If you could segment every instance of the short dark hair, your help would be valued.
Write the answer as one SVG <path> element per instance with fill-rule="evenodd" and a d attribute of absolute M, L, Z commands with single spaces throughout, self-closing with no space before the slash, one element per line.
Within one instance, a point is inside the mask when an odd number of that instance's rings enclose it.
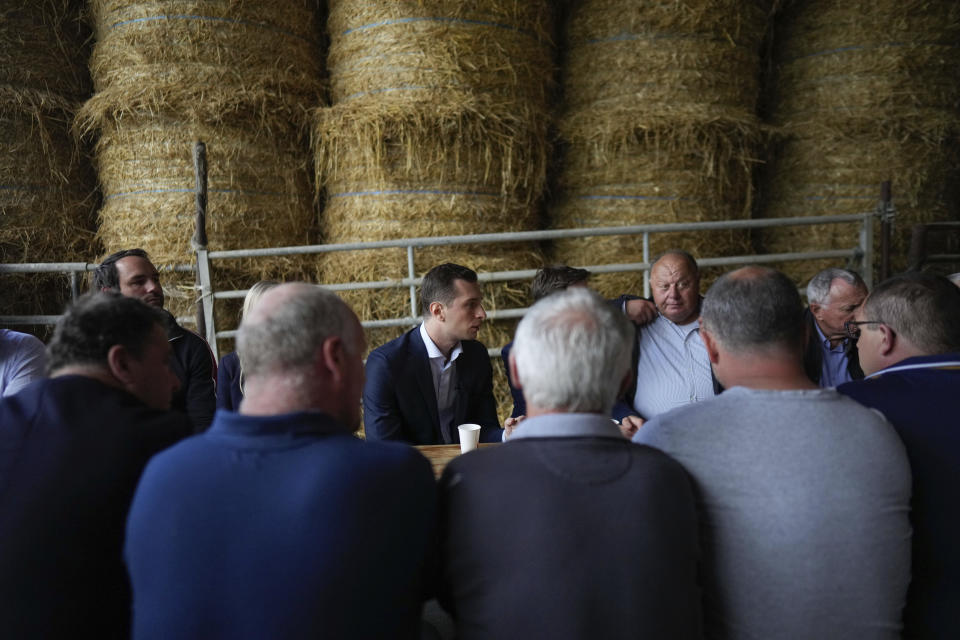
<path fill-rule="evenodd" d="M 921 272 L 910 272 L 893 277 L 879 284 L 869 295 L 864 303 L 863 312 L 865 319 L 880 321 L 905 337 L 917 348 L 930 355 L 960 351 L 960 289 L 945 277 Z"/>
<path fill-rule="evenodd" d="M 103 260 L 93 273 L 93 278 L 92 291 L 99 291 L 106 289 L 113 291 L 119 290 L 119 276 L 116 264 L 121 259 L 132 256 L 139 257 L 149 260 L 149 256 L 146 251 L 140 248 L 135 248 L 118 251 L 112 254 Z"/>
<path fill-rule="evenodd" d="M 542 268 L 536 274 L 531 284 L 531 296 L 535 302 L 553 293 L 564 290 L 573 285 L 587 281 L 591 273 L 585 269 L 572 267 L 564 265 L 555 265 Z"/>
<path fill-rule="evenodd" d="M 69 365 L 87 365 L 106 366 L 109 349 L 115 345 L 122 345 L 136 357 L 141 357 L 155 325 L 166 328 L 167 317 L 160 309 L 152 307 L 136 298 L 126 297 L 114 292 L 93 291 L 83 295 L 70 305 L 58 322 L 48 347 L 49 359 L 48 369 L 52 372 Z"/>
<path fill-rule="evenodd" d="M 776 270 L 764 267 L 752 266 L 725 274 L 711 286 L 704 298 L 701 311 L 707 330 L 712 334 L 728 349 L 748 351 L 769 346 L 784 346 L 798 349 L 804 340 L 803 306 L 797 287 L 787 276 Z"/>
<path fill-rule="evenodd" d="M 478 279 L 475 271 L 466 267 L 452 263 L 443 263 L 432 268 L 425 274 L 421 287 L 421 304 L 422 314 L 425 318 L 430 316 L 430 303 L 439 302 L 445 305 L 451 304 L 456 296 L 455 280 L 462 280 L 472 283 L 476 283 Z"/>

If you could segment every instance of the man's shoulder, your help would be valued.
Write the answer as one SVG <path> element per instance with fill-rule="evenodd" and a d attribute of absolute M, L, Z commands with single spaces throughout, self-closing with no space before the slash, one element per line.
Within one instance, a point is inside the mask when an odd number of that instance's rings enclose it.
<path fill-rule="evenodd" d="M 379 346 L 372 350 L 369 355 L 381 358 L 392 358 L 410 351 L 412 346 L 418 342 L 422 345 L 419 332 L 419 326 L 406 331 L 399 336 Z"/>

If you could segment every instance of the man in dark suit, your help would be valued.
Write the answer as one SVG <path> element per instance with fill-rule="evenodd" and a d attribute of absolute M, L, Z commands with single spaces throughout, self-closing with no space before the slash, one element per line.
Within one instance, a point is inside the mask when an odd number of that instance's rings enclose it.
<path fill-rule="evenodd" d="M 87 630 L 99 638 L 129 638 L 130 589 L 121 554 L 127 512 L 141 473 L 149 457 L 191 433 L 187 416 L 167 410 L 178 382 L 168 364 L 170 353 L 163 313 L 137 300 L 110 293 L 93 293 L 78 300 L 60 319 L 49 347 L 51 377 L 36 381 L 0 403 L 0 630 L 9 638 L 66 638 Z"/>
<path fill-rule="evenodd" d="M 852 319 L 868 294 L 866 284 L 857 273 L 846 269 L 830 268 L 821 271 L 812 278 L 807 287 L 808 308 L 805 313 L 806 345 L 804 352 L 804 368 L 811 380 L 824 388 L 834 387 L 845 382 L 865 377 L 859 363 L 856 341 L 849 338 L 844 329 L 844 324 Z"/>
<path fill-rule="evenodd" d="M 500 442 L 504 435 L 499 425 L 492 388 L 492 369 L 487 349 L 475 339 L 486 315 L 475 271 L 459 265 L 447 263 L 432 268 L 424 277 L 420 293 L 424 323 L 371 352 L 366 363 L 366 382 L 363 393 L 365 436 L 372 440 L 401 440 L 416 445 L 459 443 L 458 425 L 466 423 L 480 424 L 480 442 Z"/>
<path fill-rule="evenodd" d="M 451 461 L 440 480 L 440 541 L 442 572 L 439 600 L 455 617 L 458 638 L 700 638 L 699 592 L 696 585 L 697 521 L 692 487 L 682 467 L 664 453 L 628 442 L 608 416 L 616 394 L 629 381 L 633 329 L 622 313 L 585 288 L 576 287 L 549 296 L 534 305 L 518 326 L 509 366 L 527 401 L 527 418 L 516 426 L 509 441 L 502 446 L 477 450 Z"/>

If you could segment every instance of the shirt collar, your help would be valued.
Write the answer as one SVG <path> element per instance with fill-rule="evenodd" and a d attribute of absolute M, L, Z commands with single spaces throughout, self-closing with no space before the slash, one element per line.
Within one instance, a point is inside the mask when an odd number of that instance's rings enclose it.
<path fill-rule="evenodd" d="M 425 328 L 425 324 L 422 322 L 419 328 L 420 334 L 425 346 L 427 353 L 429 359 L 441 358 L 446 364 L 447 359 L 440 349 L 435 344 L 429 336 Z M 462 352 L 462 344 L 459 340 L 451 352 L 449 362 L 455 361 Z"/>
<path fill-rule="evenodd" d="M 826 337 L 819 326 L 818 322 L 814 319 L 814 325 L 820 339 L 821 344 L 824 350 L 829 351 L 838 351 L 843 350 L 847 342 L 845 338 L 841 340 L 837 347 L 833 347 L 829 338 Z"/>
<path fill-rule="evenodd" d="M 509 440 L 532 438 L 587 437 L 603 437 L 624 440 L 623 436 L 616 424 L 606 415 L 591 413 L 558 413 L 556 414 L 547 414 L 525 419 L 516 426 Z"/>
<path fill-rule="evenodd" d="M 905 359 L 884 369 L 879 370 L 865 377 L 865 379 L 871 379 L 876 378 L 888 373 L 898 372 L 919 369 L 956 369 L 960 368 L 960 353 L 948 353 L 946 354 L 941 354 L 922 356 L 914 356 Z"/>

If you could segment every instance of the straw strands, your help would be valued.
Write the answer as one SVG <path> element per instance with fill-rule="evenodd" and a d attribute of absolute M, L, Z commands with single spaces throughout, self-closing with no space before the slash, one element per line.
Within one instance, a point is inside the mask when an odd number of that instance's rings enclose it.
<path fill-rule="evenodd" d="M 84 132 L 103 126 L 111 119 L 172 114 L 187 121 L 236 123 L 238 119 L 250 120 L 255 127 L 281 136 L 290 125 L 305 127 L 307 110 L 320 102 L 322 89 L 314 2 L 291 0 L 273 3 L 257 3 L 238 0 L 168 0 L 162 1 L 90 0 L 89 7 L 94 20 L 96 44 L 89 63 L 97 94 L 86 103 L 77 120 Z"/>
<path fill-rule="evenodd" d="M 400 145 L 408 150 L 425 145 L 435 151 L 434 162 L 444 162 L 458 151 L 455 147 L 473 149 L 470 171 L 488 173 L 494 157 L 501 161 L 498 179 L 504 195 L 522 190 L 531 198 L 539 197 L 545 183 L 547 157 L 546 130 L 549 121 L 547 104 L 552 78 L 552 50 L 548 34 L 550 23 L 548 3 L 538 0 L 529 2 L 496 0 L 468 3 L 445 0 L 389 2 L 331 1 L 328 28 L 331 42 L 328 61 L 332 107 L 318 112 L 312 141 L 317 152 L 318 179 L 339 180 L 339 148 L 348 145 L 367 149 L 372 177 L 377 177 L 376 168 L 388 145 Z M 430 143 L 434 135 L 439 135 L 443 143 Z"/>
<path fill-rule="evenodd" d="M 87 170 L 80 150 L 70 133 L 70 123 L 78 103 L 89 89 L 89 80 L 84 67 L 83 31 L 77 10 L 65 1 L 46 0 L 38 2 L 13 2 L 0 9 L 0 262 L 38 262 L 82 259 L 92 240 L 93 179 Z M 59 277 L 39 275 L 5 275 L 0 287 L 4 292 L 0 313 L 59 313 L 67 289 Z"/>
<path fill-rule="evenodd" d="M 558 127 L 562 138 L 568 143 L 557 181 L 560 193 L 551 209 L 552 226 L 559 228 L 738 219 L 749 217 L 755 150 L 766 134 L 755 112 L 759 88 L 759 47 L 766 28 L 767 2 L 628 2 L 609 0 L 587 0 L 573 9 L 566 29 L 568 48 L 564 70 L 564 104 Z M 641 261 L 641 239 L 612 238 L 557 241 L 553 255 L 556 261 L 580 265 Z M 745 252 L 749 242 L 745 234 L 685 234 L 656 237 L 653 252 L 680 245 L 696 254 L 720 255 Z M 635 275 L 598 276 L 591 281 L 603 293 L 612 295 L 636 289 Z"/>
<path fill-rule="evenodd" d="M 898 213 L 892 249 L 894 270 L 905 268 L 911 224 L 960 218 L 958 143 L 960 130 L 960 4 L 947 1 L 883 1 L 864 6 L 831 0 L 796 3 L 781 19 L 778 39 L 779 72 L 776 78 L 772 118 L 790 136 L 780 150 L 768 176 L 762 210 L 764 217 L 840 214 L 872 211 L 878 201 L 881 181 L 892 180 L 894 201 Z M 766 250 L 804 251 L 825 248 L 849 248 L 856 243 L 855 229 L 831 228 L 771 229 L 757 235 Z M 820 265 L 807 265 L 792 273 L 799 282 L 808 279 Z"/>
<path fill-rule="evenodd" d="M 195 140 L 206 142 L 208 171 L 207 245 L 211 250 L 310 244 L 316 225 L 306 143 L 308 111 L 321 102 L 323 87 L 315 2 L 296 0 L 268 4 L 237 1 L 170 1 L 90 0 L 97 40 L 90 62 L 97 93 L 84 105 L 75 122 L 79 130 L 97 134 L 96 160 L 104 197 L 99 234 L 107 252 L 138 245 L 146 249 L 158 266 L 193 263 L 192 237 L 195 217 L 193 150 Z M 216 289 L 245 287 L 262 278 L 303 277 L 312 258 L 285 258 L 223 262 L 215 272 Z M 167 279 L 188 290 L 193 284 L 176 277 Z M 228 326 L 235 323 L 230 309 Z"/>

